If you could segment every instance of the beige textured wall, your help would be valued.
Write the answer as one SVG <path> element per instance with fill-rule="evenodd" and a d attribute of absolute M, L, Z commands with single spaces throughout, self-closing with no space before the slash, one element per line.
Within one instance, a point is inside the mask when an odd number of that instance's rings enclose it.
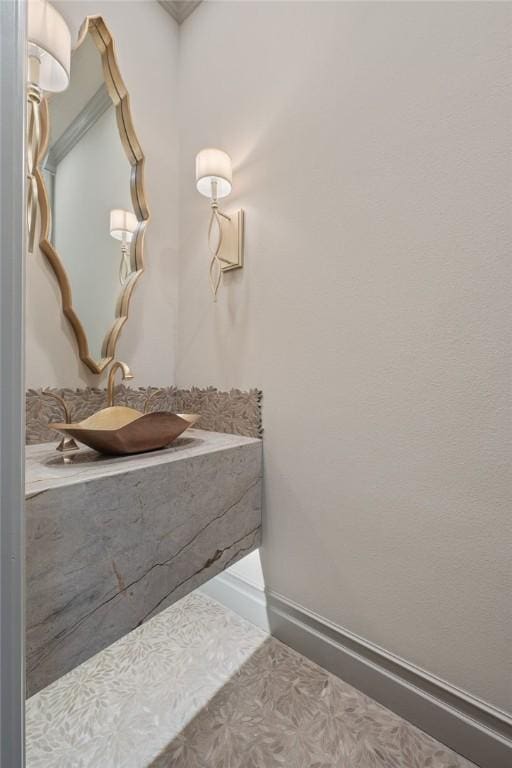
<path fill-rule="evenodd" d="M 134 124 L 146 158 L 145 177 L 148 201 L 152 218 L 148 226 L 145 243 L 146 271 L 140 280 L 133 295 L 129 319 L 122 332 L 118 348 L 118 357 L 129 362 L 135 375 L 134 386 L 152 384 L 169 385 L 174 383 L 177 288 L 178 208 L 177 201 L 178 145 L 177 84 L 178 28 L 173 19 L 155 2 L 130 2 L 106 0 L 54 3 L 71 26 L 73 39 L 86 15 L 103 15 L 116 41 L 121 71 L 130 94 Z M 60 386 L 103 385 L 105 377 L 92 374 L 78 359 L 75 339 L 60 309 L 60 294 L 55 277 L 43 254 L 37 251 L 27 260 L 26 369 L 26 380 L 29 387 L 52 385 Z"/>
<path fill-rule="evenodd" d="M 180 44 L 181 196 L 180 296 L 177 385 L 258 386 L 264 390 L 266 515 L 263 566 L 266 584 L 284 595 L 498 707 L 511 711 L 511 519 L 510 449 L 511 143 L 511 4 L 494 3 L 249 3 L 204 3 L 183 25 Z M 227 206 L 244 205 L 247 224 L 246 268 L 228 280 L 215 306 L 209 296 L 205 239 L 208 205 L 194 190 L 194 155 L 202 146 L 218 145 L 230 152 L 235 162 L 234 193 Z"/>

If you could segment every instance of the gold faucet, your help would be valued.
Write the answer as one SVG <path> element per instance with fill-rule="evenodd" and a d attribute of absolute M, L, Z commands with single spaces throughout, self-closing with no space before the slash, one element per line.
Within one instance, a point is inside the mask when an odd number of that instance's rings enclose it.
<path fill-rule="evenodd" d="M 107 407 L 113 406 L 114 400 L 114 382 L 116 373 L 119 368 L 122 372 L 122 379 L 124 380 L 133 378 L 131 371 L 127 364 L 121 361 L 115 361 L 112 365 L 108 376 L 107 397 Z"/>
<path fill-rule="evenodd" d="M 70 424 L 72 420 L 71 414 L 68 405 L 63 397 L 54 392 L 47 390 L 42 390 L 43 395 L 54 399 L 61 405 L 64 412 L 65 420 L 66 424 Z M 73 438 L 70 438 L 63 436 L 60 442 L 56 448 L 57 451 L 64 453 L 68 451 L 75 451 L 79 450 L 79 447 Z"/>

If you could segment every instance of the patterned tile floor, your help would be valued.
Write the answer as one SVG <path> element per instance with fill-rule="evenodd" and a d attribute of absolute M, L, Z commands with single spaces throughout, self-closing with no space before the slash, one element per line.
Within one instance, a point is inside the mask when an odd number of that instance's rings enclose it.
<path fill-rule="evenodd" d="M 27 768 L 473 768 L 469 763 L 399 717 L 207 597 L 193 593 L 28 700 L 27 705 Z"/>

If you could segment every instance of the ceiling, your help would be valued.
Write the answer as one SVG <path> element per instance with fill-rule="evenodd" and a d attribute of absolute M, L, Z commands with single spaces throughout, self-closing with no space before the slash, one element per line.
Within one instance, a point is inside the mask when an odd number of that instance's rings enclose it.
<path fill-rule="evenodd" d="M 203 0 L 158 0 L 159 4 L 180 24 L 192 13 L 201 2 Z"/>

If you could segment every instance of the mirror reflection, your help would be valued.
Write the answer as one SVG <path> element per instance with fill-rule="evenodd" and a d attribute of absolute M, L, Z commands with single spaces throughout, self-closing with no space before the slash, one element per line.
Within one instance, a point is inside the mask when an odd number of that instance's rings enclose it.
<path fill-rule="evenodd" d="M 49 132 L 48 151 L 42 168 L 51 212 L 51 224 L 48 239 L 58 254 L 69 278 L 73 306 L 87 338 L 90 357 L 98 361 L 106 355 L 106 341 L 117 316 L 117 308 L 123 289 L 136 267 L 132 253 L 131 242 L 138 223 L 132 204 L 130 182 L 132 169 L 122 143 L 117 122 L 116 110 L 105 83 L 101 55 L 89 31 L 72 56 L 70 85 L 66 91 L 52 95 L 49 100 Z"/>

